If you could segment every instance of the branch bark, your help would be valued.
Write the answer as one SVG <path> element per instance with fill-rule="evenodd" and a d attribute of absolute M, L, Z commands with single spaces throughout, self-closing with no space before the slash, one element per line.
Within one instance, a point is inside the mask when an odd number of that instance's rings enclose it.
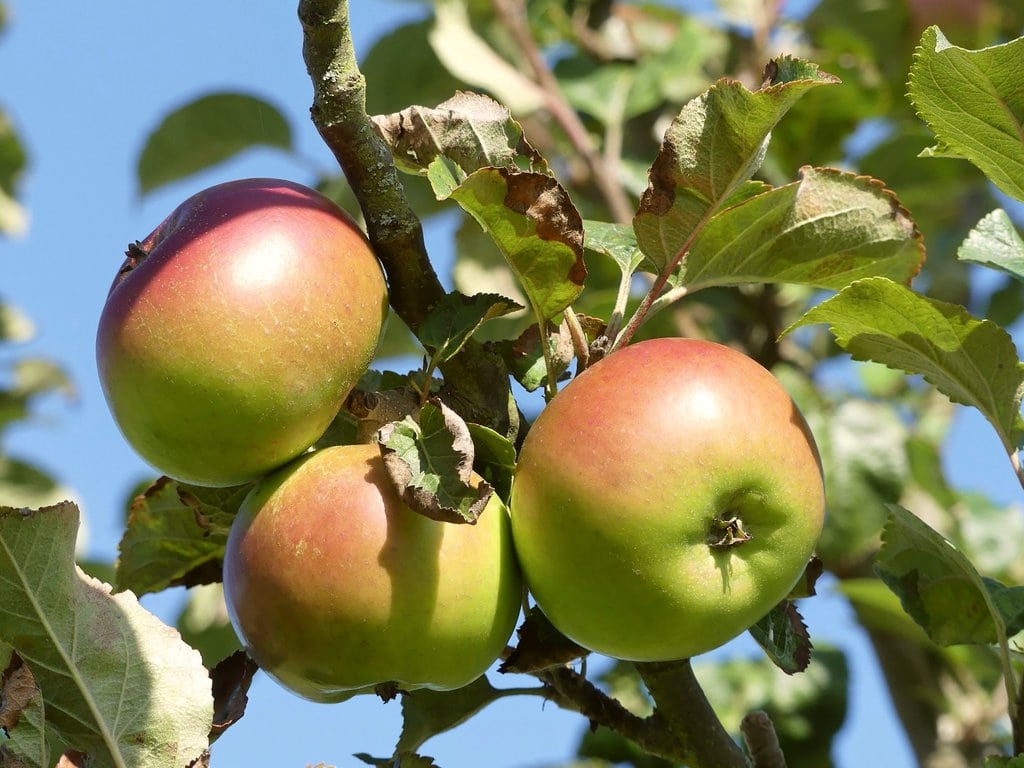
<path fill-rule="evenodd" d="M 299 0 L 298 14 L 304 34 L 303 55 L 314 89 L 311 117 L 323 140 L 335 156 L 357 198 L 365 220 L 368 237 L 387 275 L 391 307 L 414 333 L 445 293 L 428 255 L 419 218 L 409 205 L 390 152 L 374 131 L 365 111 L 365 79 L 358 67 L 351 35 L 347 0 Z M 466 420 L 485 425 L 514 440 L 518 432 L 518 412 L 511 394 L 507 369 L 500 357 L 471 340 L 456 357 L 446 362 L 441 369 L 446 381 L 445 398 Z"/>

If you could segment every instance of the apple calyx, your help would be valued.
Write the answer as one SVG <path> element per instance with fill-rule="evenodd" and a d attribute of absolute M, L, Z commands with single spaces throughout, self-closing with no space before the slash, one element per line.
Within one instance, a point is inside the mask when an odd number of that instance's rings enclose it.
<path fill-rule="evenodd" d="M 116 287 L 133 270 L 143 261 L 149 256 L 149 251 L 146 249 L 141 241 L 134 241 L 127 246 L 125 253 L 125 260 L 122 264 L 117 273 L 114 280 L 113 287 Z"/>
<path fill-rule="evenodd" d="M 374 693 L 380 698 L 383 703 L 387 703 L 398 697 L 398 695 L 405 692 L 396 681 L 385 681 L 374 686 Z"/>
<path fill-rule="evenodd" d="M 754 537 L 745 529 L 742 519 L 736 515 L 730 517 L 717 517 L 712 521 L 708 536 L 708 545 L 714 549 L 729 549 L 743 544 Z"/>

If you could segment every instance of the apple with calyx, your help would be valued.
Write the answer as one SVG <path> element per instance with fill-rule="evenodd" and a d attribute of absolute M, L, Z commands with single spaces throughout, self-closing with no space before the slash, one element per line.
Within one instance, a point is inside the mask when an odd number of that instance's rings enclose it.
<path fill-rule="evenodd" d="M 706 341 L 669 338 L 643 341 L 614 352 L 573 379 L 542 411 L 525 439 L 515 472 L 510 507 L 515 545 L 529 590 L 553 625 L 580 646 L 612 657 L 636 661 L 666 661 L 691 657 L 717 647 L 753 625 L 791 592 L 812 554 L 823 524 L 824 492 L 819 454 L 805 420 L 777 379 L 755 361 L 728 347 Z"/>
<path fill-rule="evenodd" d="M 339 701 L 390 683 L 402 690 L 459 688 L 480 677 L 503 651 L 516 623 L 522 600 L 522 580 L 513 550 L 507 510 L 495 494 L 474 525 L 435 522 L 404 505 L 390 480 L 377 445 L 332 446 L 301 457 L 261 480 L 244 501 L 229 533 L 224 560 L 224 587 L 229 616 L 250 656 L 284 687 L 306 698 L 324 702 Z"/>
<path fill-rule="evenodd" d="M 380 265 L 361 231 L 348 215 L 320 193 L 295 183 L 271 179 L 246 179 L 213 186 L 187 199 L 144 240 L 131 247 L 105 302 L 97 333 L 97 366 L 109 408 L 128 442 L 143 459 L 164 474 L 185 482 L 214 486 L 238 485 L 256 478 L 303 452 L 322 435 L 375 354 L 387 305 L 387 289 Z"/>

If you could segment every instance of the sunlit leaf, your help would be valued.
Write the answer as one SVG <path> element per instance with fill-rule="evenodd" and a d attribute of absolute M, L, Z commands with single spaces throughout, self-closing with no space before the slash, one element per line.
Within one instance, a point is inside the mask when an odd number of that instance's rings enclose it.
<path fill-rule="evenodd" d="M 1024 242 L 1008 214 L 1003 209 L 996 209 L 984 217 L 971 231 L 958 250 L 957 255 L 960 260 L 976 263 L 999 269 L 1013 276 L 1019 281 L 1024 281 Z"/>
<path fill-rule="evenodd" d="M 47 727 L 73 748 L 89 755 L 95 766 L 129 765 L 150 768 L 180 768 L 198 757 L 207 748 L 212 712 L 211 680 L 197 653 L 182 642 L 179 635 L 142 608 L 132 593 L 111 594 L 109 587 L 86 576 L 74 566 L 74 548 L 79 514 L 74 504 L 67 503 L 34 511 L 0 508 L 0 641 L 11 645 L 32 671 L 42 692 Z"/>
<path fill-rule="evenodd" d="M 820 72 L 815 65 L 785 57 L 773 62 L 766 72 L 766 85 L 753 93 L 735 80 L 722 80 L 685 105 L 666 132 L 663 144 L 651 169 L 649 186 L 642 196 L 638 213 L 633 222 L 640 247 L 659 270 L 669 263 L 695 232 L 730 195 L 752 176 L 762 163 L 771 130 L 797 100 L 812 88 L 837 81 L 831 76 Z"/>
<path fill-rule="evenodd" d="M 978 408 L 994 426 L 1008 453 L 1015 451 L 1024 433 L 1020 410 L 1024 386 L 1024 368 L 1018 360 L 1015 345 L 1006 331 L 991 322 L 974 318 L 961 306 L 933 300 L 885 278 L 871 278 L 858 281 L 811 310 L 789 329 L 816 323 L 828 323 L 839 344 L 858 360 L 871 360 L 913 374 L 920 374 L 953 401 Z"/>
<path fill-rule="evenodd" d="M 952 45 L 937 26 L 931 26 L 923 32 L 910 73 L 909 94 L 917 112 L 935 134 L 939 144 L 927 153 L 933 156 L 962 157 L 979 167 L 999 189 L 1018 200 L 1024 200 L 1024 85 L 1019 64 L 1024 53 L 1024 38 L 978 50 L 969 50 Z"/>
<path fill-rule="evenodd" d="M 224 161 L 247 149 L 258 146 L 267 146 L 287 150 L 292 146 L 291 130 L 285 118 L 277 108 L 264 100 L 247 94 L 223 92 L 205 95 L 172 111 L 148 137 L 139 159 L 136 171 L 140 194 L 145 194 L 165 184 L 188 176 Z"/>
<path fill-rule="evenodd" d="M 445 295 L 424 320 L 418 331 L 418 337 L 431 353 L 432 361 L 436 364 L 442 363 L 457 354 L 480 326 L 487 321 L 523 309 L 521 305 L 498 294 L 478 294 L 467 296 L 457 292 L 452 292 Z"/>

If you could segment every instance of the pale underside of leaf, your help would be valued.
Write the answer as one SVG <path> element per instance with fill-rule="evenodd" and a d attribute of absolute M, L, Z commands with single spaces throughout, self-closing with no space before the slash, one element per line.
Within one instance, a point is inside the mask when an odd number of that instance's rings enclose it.
<path fill-rule="evenodd" d="M 980 264 L 1001 270 L 1011 275 L 1019 281 L 1024 281 L 1024 242 L 1006 211 L 997 208 L 984 217 L 971 231 L 958 250 L 957 256 L 961 260 Z"/>

